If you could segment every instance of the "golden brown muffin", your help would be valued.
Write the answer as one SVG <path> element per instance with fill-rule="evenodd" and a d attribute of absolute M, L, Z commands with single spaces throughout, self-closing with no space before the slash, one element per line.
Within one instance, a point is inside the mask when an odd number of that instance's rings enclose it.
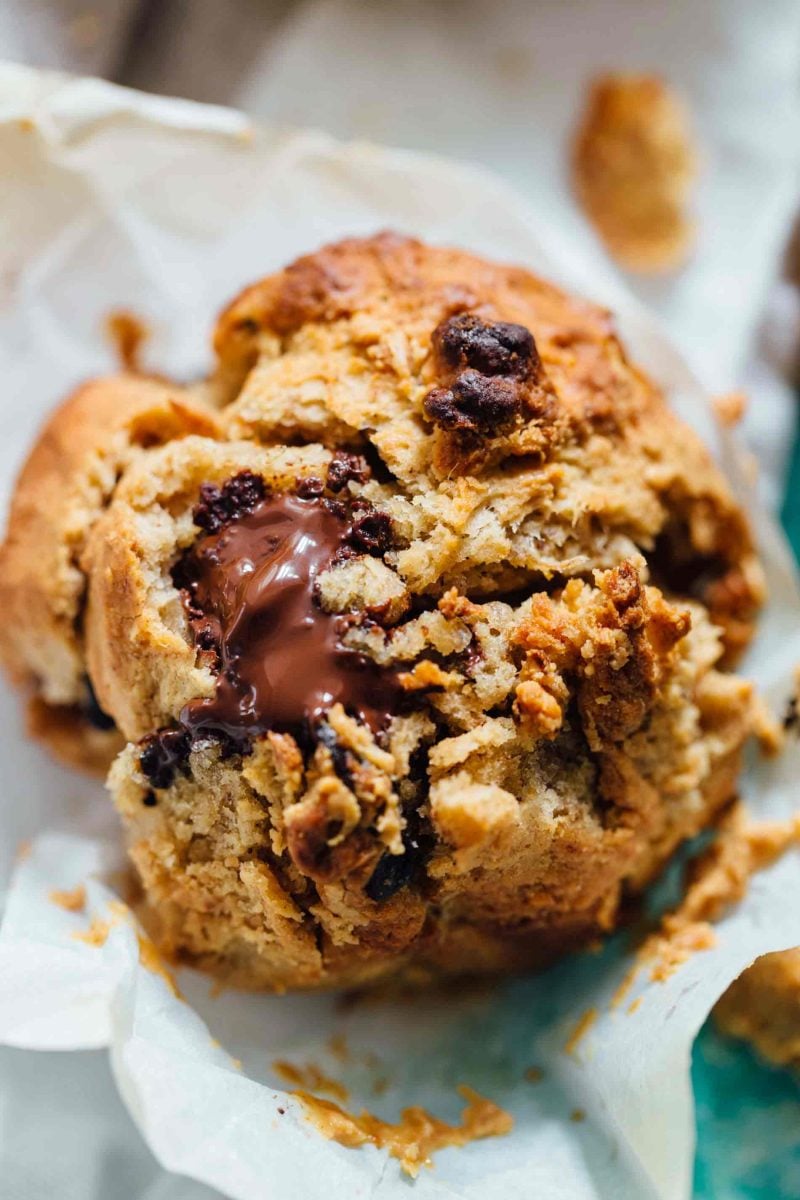
<path fill-rule="evenodd" d="M 86 662 L 97 698 L 128 740 L 108 779 L 162 944 L 233 983 L 259 989 L 359 984 L 388 974 L 416 978 L 536 966 L 614 925 L 624 896 L 646 884 L 680 841 L 706 825 L 734 793 L 740 750 L 751 726 L 750 685 L 723 669 L 747 641 L 761 596 L 760 576 L 746 522 L 704 448 L 670 413 L 656 387 L 627 361 L 608 314 L 520 270 L 390 235 L 332 245 L 249 289 L 226 310 L 217 327 L 215 389 L 225 397 L 218 434 L 186 436 L 134 456 L 88 537 L 81 564 L 89 582 L 85 619 Z"/>
<path fill-rule="evenodd" d="M 216 429 L 211 411 L 180 387 L 132 374 L 94 380 L 75 390 L 47 421 L 16 482 L 5 541 L 0 549 L 0 606 L 5 617 L 0 631 L 0 654 L 13 679 L 30 693 L 29 727 L 66 762 L 104 772 L 123 742 L 112 721 L 98 706 L 85 670 L 82 628 L 85 582 L 80 560 L 89 531 L 108 502 L 127 464 L 142 450 L 190 432 L 212 434 Z"/>

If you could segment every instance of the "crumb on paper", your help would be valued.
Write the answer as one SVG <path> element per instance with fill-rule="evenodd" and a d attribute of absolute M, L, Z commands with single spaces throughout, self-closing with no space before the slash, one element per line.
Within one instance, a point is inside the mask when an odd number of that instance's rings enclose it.
<path fill-rule="evenodd" d="M 584 1110 L 580 1108 L 574 1108 L 570 1114 L 570 1120 L 575 1123 L 580 1123 L 586 1120 L 586 1114 Z"/>
<path fill-rule="evenodd" d="M 573 1055 L 583 1039 L 595 1023 L 598 1016 L 597 1008 L 591 1007 L 584 1012 L 578 1021 L 564 1046 L 565 1053 Z"/>
<path fill-rule="evenodd" d="M 719 422 L 727 428 L 735 427 L 743 418 L 748 404 L 748 396 L 742 391 L 733 391 L 712 397 L 712 406 Z"/>
<path fill-rule="evenodd" d="M 22 841 L 20 841 L 17 847 L 15 855 L 15 862 L 19 864 L 25 861 L 30 857 L 32 850 L 32 842 L 29 838 Z"/>
<path fill-rule="evenodd" d="M 800 727 L 800 712 L 798 709 L 798 699 L 797 694 L 794 694 L 787 703 L 787 707 L 782 722 L 782 727 L 785 733 L 793 732 L 797 732 Z"/>
<path fill-rule="evenodd" d="M 29 133 L 33 133 L 36 129 L 36 122 L 30 117 L 20 117 L 17 122 L 17 126 L 21 132 L 28 134 Z"/>
<path fill-rule="evenodd" d="M 87 929 L 73 932 L 72 937 L 76 940 L 96 948 L 102 947 L 105 943 L 113 926 L 116 922 L 94 917 Z"/>
<path fill-rule="evenodd" d="M 51 903 L 69 912 L 78 913 L 85 909 L 86 899 L 86 890 L 82 883 L 71 889 L 64 890 L 54 889 L 49 894 L 49 899 Z"/>
<path fill-rule="evenodd" d="M 628 1015 L 633 1015 L 639 1008 L 642 1002 L 642 995 L 636 997 L 631 1001 L 626 1010 Z"/>
<path fill-rule="evenodd" d="M 572 173 L 574 189 L 580 204 L 612 256 L 626 269 L 651 275 L 675 270 L 687 259 L 693 241 L 694 227 L 687 209 L 696 172 L 696 155 L 685 106 L 663 79 L 648 75 L 607 74 L 592 81 L 573 145 Z"/>
<path fill-rule="evenodd" d="M 467 1102 L 459 1125 L 452 1125 L 433 1116 L 422 1107 L 414 1106 L 403 1109 L 398 1123 L 386 1122 L 364 1110 L 358 1115 L 351 1114 L 332 1101 L 321 1099 L 302 1091 L 292 1093 L 304 1107 L 306 1117 L 323 1136 L 344 1146 L 355 1148 L 368 1143 L 384 1149 L 399 1160 L 402 1170 L 414 1179 L 423 1166 L 432 1166 L 432 1155 L 442 1148 L 464 1146 L 475 1140 L 509 1134 L 514 1125 L 510 1114 L 466 1085 L 458 1087 L 459 1093 Z"/>
<path fill-rule="evenodd" d="M 545 1074 L 540 1066 L 532 1065 L 525 1070 L 523 1077 L 527 1082 L 535 1084 L 541 1082 Z"/>
<path fill-rule="evenodd" d="M 272 1064 L 273 1069 L 283 1081 L 293 1087 L 306 1092 L 320 1092 L 329 1094 L 344 1102 L 348 1099 L 349 1094 L 347 1088 L 340 1082 L 328 1076 L 318 1067 L 314 1064 L 299 1066 L 284 1060 L 275 1060 Z"/>
<path fill-rule="evenodd" d="M 109 311 L 104 323 L 105 332 L 112 345 L 121 370 L 135 374 L 143 371 L 141 357 L 143 347 L 150 335 L 150 328 L 144 320 L 131 311 L 123 309 Z"/>

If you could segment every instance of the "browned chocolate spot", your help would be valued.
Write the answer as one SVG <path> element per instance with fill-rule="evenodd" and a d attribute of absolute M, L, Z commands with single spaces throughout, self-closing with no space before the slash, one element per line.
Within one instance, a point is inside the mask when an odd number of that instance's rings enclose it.
<path fill-rule="evenodd" d="M 142 741 L 139 759 L 140 769 L 154 788 L 161 789 L 169 787 L 173 782 L 176 773 L 184 768 L 191 750 L 191 737 L 186 729 L 163 729 L 147 737 Z"/>
<path fill-rule="evenodd" d="M 445 430 L 474 433 L 486 436 L 496 436 L 508 431 L 512 427 L 521 409 L 523 397 L 519 386 L 513 381 L 497 377 L 486 377 L 474 369 L 463 371 L 450 388 L 435 388 L 424 398 L 424 411 L 432 421 Z"/>
<path fill-rule="evenodd" d="M 533 335 L 522 325 L 504 322 L 488 322 L 469 312 L 451 317 L 438 325 L 432 336 L 433 345 L 440 367 L 455 375 L 467 368 L 472 368 L 486 376 L 502 376 L 528 381 L 535 377 L 540 362 Z"/>

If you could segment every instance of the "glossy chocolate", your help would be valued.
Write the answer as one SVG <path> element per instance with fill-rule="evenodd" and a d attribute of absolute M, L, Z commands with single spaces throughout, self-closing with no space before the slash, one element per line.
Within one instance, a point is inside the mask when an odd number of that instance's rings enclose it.
<path fill-rule="evenodd" d="M 181 713 L 181 722 L 196 737 L 206 732 L 229 737 L 240 745 L 269 729 L 300 731 L 312 729 L 328 709 L 338 702 L 378 732 L 395 712 L 403 693 L 395 673 L 344 647 L 341 640 L 349 618 L 325 613 L 315 600 L 315 582 L 341 548 L 353 542 L 353 527 L 340 507 L 316 496 L 284 495 L 268 496 L 215 532 L 200 538 L 179 566 L 191 625 L 201 651 L 213 647 L 219 669 L 215 696 L 190 702 Z"/>

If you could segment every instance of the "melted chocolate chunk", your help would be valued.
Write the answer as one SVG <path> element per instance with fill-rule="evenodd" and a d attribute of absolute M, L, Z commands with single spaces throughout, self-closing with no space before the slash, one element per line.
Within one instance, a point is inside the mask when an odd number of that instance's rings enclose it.
<path fill-rule="evenodd" d="M 191 738 L 187 729 L 162 729 L 142 740 L 139 761 L 140 769 L 155 789 L 166 789 L 173 783 L 176 773 L 184 768 L 191 750 Z"/>
<path fill-rule="evenodd" d="M 327 488 L 332 492 L 339 494 L 350 480 L 357 482 L 363 482 L 369 479 L 371 472 L 367 462 L 362 456 L 341 451 L 337 451 L 333 456 L 328 468 L 326 479 Z"/>
<path fill-rule="evenodd" d="M 328 723 L 321 722 L 317 730 L 317 738 L 329 751 L 336 774 L 350 789 L 354 791 L 355 783 L 352 771 L 352 757 L 339 740 L 335 732 Z"/>
<path fill-rule="evenodd" d="M 158 802 L 156 795 L 153 791 L 148 791 L 142 798 L 143 805 L 147 807 L 155 807 Z"/>
<path fill-rule="evenodd" d="M 185 555 L 178 573 L 191 626 L 199 628 L 218 647 L 219 667 L 215 696 L 189 702 L 179 718 L 192 737 L 221 735 L 235 746 L 249 745 L 250 738 L 272 728 L 297 733 L 319 727 L 321 717 L 337 701 L 376 732 L 384 728 L 404 697 L 395 672 L 378 667 L 372 660 L 345 647 L 341 641 L 349 619 L 324 613 L 314 599 L 316 581 L 351 533 L 344 507 L 316 497 L 280 495 L 266 497 L 202 539 Z M 381 522 L 371 532 L 368 525 L 359 535 L 362 543 L 381 540 Z M 381 515 L 371 512 L 358 517 L 355 523 Z"/>
<path fill-rule="evenodd" d="M 93 727 L 101 731 L 109 731 L 115 728 L 115 720 L 101 708 L 97 699 L 91 680 L 88 675 L 83 678 L 88 696 L 83 708 L 83 712 L 86 719 Z"/>
<path fill-rule="evenodd" d="M 211 484 L 204 484 L 201 489 L 201 500 L 193 512 L 193 519 L 196 525 L 208 533 L 216 533 L 225 525 L 245 513 L 252 511 L 265 495 L 265 486 L 262 477 L 248 471 L 243 471 L 230 479 L 221 487 Z"/>
<path fill-rule="evenodd" d="M 524 380 L 531 379 L 538 369 L 539 359 L 534 338 L 530 331 L 522 325 L 504 322 L 486 322 L 474 314 L 466 313 L 449 318 L 439 324 L 432 335 L 433 346 L 440 363 L 455 373 L 471 367 L 486 377 L 502 376 Z"/>
<path fill-rule="evenodd" d="M 507 432 L 513 425 L 522 405 L 522 396 L 518 385 L 511 380 L 485 376 L 470 368 L 459 375 L 451 388 L 435 388 L 424 398 L 424 409 L 427 416 L 443 429 L 492 436 Z"/>

